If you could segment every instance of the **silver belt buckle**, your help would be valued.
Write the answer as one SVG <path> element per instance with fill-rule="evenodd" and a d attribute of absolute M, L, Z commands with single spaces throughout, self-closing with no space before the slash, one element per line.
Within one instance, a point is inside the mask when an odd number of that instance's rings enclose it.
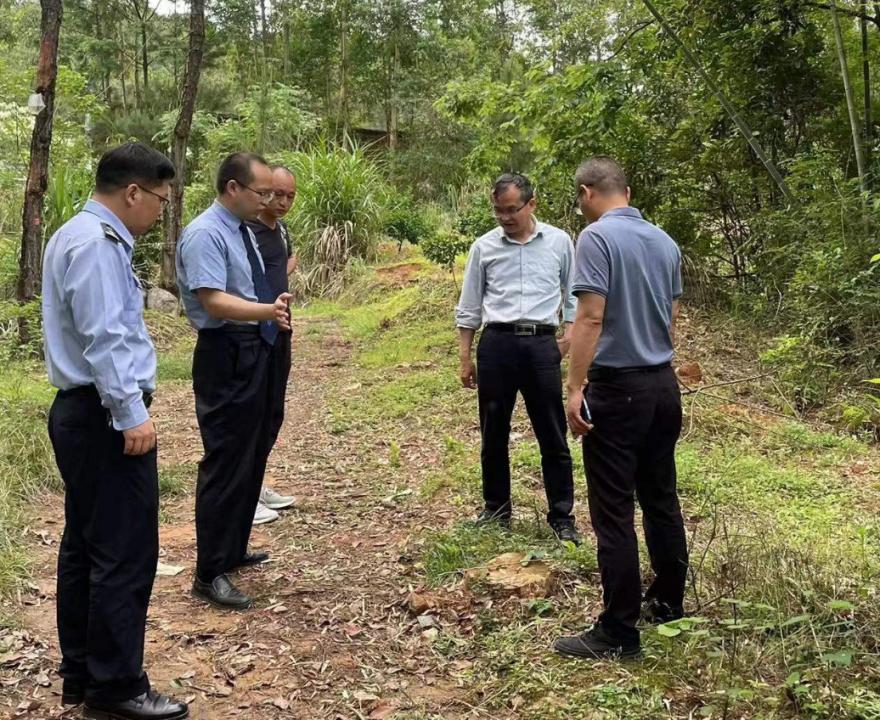
<path fill-rule="evenodd" d="M 516 324 L 514 330 L 514 334 L 517 336 L 532 336 L 536 335 L 537 329 L 537 324 Z"/>

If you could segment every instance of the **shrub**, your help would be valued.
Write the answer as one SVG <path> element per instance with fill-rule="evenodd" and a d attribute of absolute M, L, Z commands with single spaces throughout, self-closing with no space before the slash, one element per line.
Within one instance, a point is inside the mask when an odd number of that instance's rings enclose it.
<path fill-rule="evenodd" d="M 457 199 L 456 223 L 458 232 L 472 240 L 477 238 L 496 227 L 498 223 L 492 211 L 488 196 L 488 191 L 471 188 L 463 191 Z"/>
<path fill-rule="evenodd" d="M 454 269 L 455 261 L 458 255 L 467 251 L 471 245 L 472 239 L 467 238 L 456 232 L 444 229 L 424 240 L 421 245 L 422 252 L 427 259 L 451 272 L 455 278 Z"/>
<path fill-rule="evenodd" d="M 413 245 L 419 244 L 419 242 L 430 235 L 432 231 L 432 225 L 423 209 L 419 207 L 409 195 L 401 195 L 388 214 L 386 221 L 385 234 L 398 242 L 398 252 L 405 241 Z"/>

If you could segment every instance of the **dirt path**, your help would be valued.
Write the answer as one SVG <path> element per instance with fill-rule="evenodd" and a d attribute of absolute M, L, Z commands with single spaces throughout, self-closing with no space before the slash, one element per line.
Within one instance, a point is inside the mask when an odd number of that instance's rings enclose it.
<path fill-rule="evenodd" d="M 386 476 L 388 462 L 379 451 L 384 440 L 354 432 L 331 434 L 324 396 L 357 382 L 356 371 L 346 361 L 350 350 L 330 323 L 312 321 L 297 328 L 295 363 L 282 436 L 270 460 L 269 475 L 276 489 L 296 496 L 297 505 L 277 522 L 256 528 L 251 547 L 270 551 L 272 562 L 240 573 L 239 584 L 257 599 L 256 609 L 245 613 L 219 612 L 189 596 L 194 558 L 193 495 L 194 471 L 187 475 L 185 493 L 163 503 L 162 562 L 186 567 L 180 575 L 156 579 L 147 633 L 146 664 L 154 686 L 189 700 L 194 718 L 400 718 L 463 718 L 471 711 L 459 676 L 463 664 L 450 663 L 432 651 L 424 630 L 404 603 L 415 581 L 407 544 L 427 526 L 445 525 L 452 512 L 399 500 L 401 480 L 416 488 L 419 474 Z M 18 600 L 22 629 L 0 631 L 0 647 L 11 644 L 12 649 L 0 657 L 0 715 L 31 718 L 78 717 L 78 711 L 63 712 L 59 704 L 60 683 L 54 672 L 59 657 L 55 630 L 54 565 L 63 518 L 61 496 L 51 496 L 31 532 L 34 542 L 33 584 Z M 154 410 L 161 436 L 160 465 L 177 467 L 198 462 L 201 450 L 190 387 L 180 383 L 161 388 Z M 400 443 L 410 465 L 426 468 L 432 461 L 415 437 Z"/>

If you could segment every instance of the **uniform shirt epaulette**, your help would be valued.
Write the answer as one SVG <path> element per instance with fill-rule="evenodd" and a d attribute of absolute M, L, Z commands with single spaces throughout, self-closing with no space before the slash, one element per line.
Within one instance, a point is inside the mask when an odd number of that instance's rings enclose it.
<path fill-rule="evenodd" d="M 104 233 L 105 238 L 113 241 L 117 243 L 123 242 L 122 238 L 119 234 L 110 224 L 101 221 L 101 226 Z"/>

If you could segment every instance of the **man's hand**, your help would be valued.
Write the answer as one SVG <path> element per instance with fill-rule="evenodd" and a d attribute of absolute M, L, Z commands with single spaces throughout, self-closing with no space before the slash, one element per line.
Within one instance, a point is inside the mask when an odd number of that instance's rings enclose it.
<path fill-rule="evenodd" d="M 155 448 L 157 440 L 156 430 L 151 419 L 133 428 L 122 431 L 125 443 L 124 448 L 124 454 L 134 456 L 143 455 Z"/>
<path fill-rule="evenodd" d="M 585 421 L 581 414 L 584 397 L 584 393 L 582 388 L 575 390 L 569 389 L 567 408 L 567 418 L 568 424 L 573 434 L 577 438 L 586 435 L 593 429 L 593 425 Z"/>
<path fill-rule="evenodd" d="M 476 389 L 477 385 L 476 369 L 473 361 L 469 358 L 462 358 L 460 362 L 460 379 L 463 387 L 470 389 Z"/>
<path fill-rule="evenodd" d="M 564 335 L 561 337 L 557 338 L 557 344 L 559 348 L 562 358 L 566 356 L 570 350 L 571 342 L 570 338 Z"/>
<path fill-rule="evenodd" d="M 290 314 L 289 303 L 293 296 L 289 293 L 281 293 L 273 304 L 274 310 L 274 320 L 283 330 L 291 330 L 291 318 Z"/>
<path fill-rule="evenodd" d="M 567 322 L 564 325 L 564 331 L 561 337 L 557 338 L 557 342 L 562 358 L 566 356 L 570 350 L 571 344 L 572 324 Z"/>

